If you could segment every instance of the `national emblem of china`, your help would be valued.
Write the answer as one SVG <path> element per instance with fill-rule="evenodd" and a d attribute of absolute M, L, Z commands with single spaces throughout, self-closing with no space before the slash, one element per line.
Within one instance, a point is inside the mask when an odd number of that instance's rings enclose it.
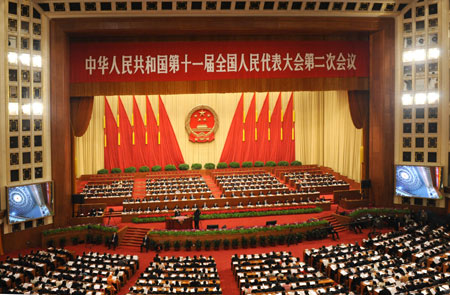
<path fill-rule="evenodd" d="M 213 141 L 215 137 L 214 134 L 217 129 L 219 124 L 218 120 L 217 115 L 213 109 L 207 106 L 202 105 L 196 107 L 191 110 L 187 117 L 185 125 L 187 131 L 189 135 L 189 141 L 194 142 L 201 143 Z"/>

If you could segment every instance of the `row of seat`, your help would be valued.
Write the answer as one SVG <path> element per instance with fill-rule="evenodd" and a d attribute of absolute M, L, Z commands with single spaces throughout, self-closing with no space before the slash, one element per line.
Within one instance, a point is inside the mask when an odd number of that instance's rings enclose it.
<path fill-rule="evenodd" d="M 213 257 L 198 256 L 190 257 L 180 257 L 170 256 L 161 257 L 157 254 L 153 260 L 143 273 L 139 277 L 134 286 L 130 287 L 128 294 L 213 294 L 222 294 L 222 291 L 215 261 Z"/>
<path fill-rule="evenodd" d="M 428 261 L 437 255 L 442 255 L 450 250 L 450 228 L 442 226 L 435 229 L 428 225 L 424 227 L 414 224 L 399 231 L 381 235 L 364 241 L 364 245 L 352 244 L 332 246 L 305 250 L 304 257 L 308 265 L 315 266 L 325 271 L 328 276 L 352 290 L 361 294 L 420 294 L 430 292 L 434 294 L 449 294 L 444 292 L 450 285 L 450 273 L 442 267 L 438 269 L 431 266 Z"/>
<path fill-rule="evenodd" d="M 91 252 L 75 257 L 71 253 L 66 250 L 49 248 L 47 252 L 41 251 L 39 253 L 27 255 L 34 257 L 38 255 L 46 255 L 46 257 L 52 257 L 51 253 L 65 257 L 64 263 L 58 263 L 56 267 L 50 267 L 44 272 L 33 272 L 31 277 L 29 276 L 25 279 L 10 285 L 7 292 L 12 293 L 67 294 L 83 295 L 86 294 L 104 294 L 113 295 L 129 280 L 139 267 L 139 258 L 136 256 Z M 25 260 L 19 256 L 18 260 Z"/>

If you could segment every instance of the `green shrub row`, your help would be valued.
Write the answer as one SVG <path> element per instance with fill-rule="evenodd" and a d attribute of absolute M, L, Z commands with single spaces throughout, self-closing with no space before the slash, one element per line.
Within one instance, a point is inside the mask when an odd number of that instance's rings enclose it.
<path fill-rule="evenodd" d="M 92 229 L 98 230 L 106 232 L 117 232 L 117 228 L 113 227 L 109 227 L 103 226 L 99 224 L 90 224 L 86 225 L 80 225 L 62 228 L 60 228 L 45 230 L 41 233 L 45 236 L 64 232 L 77 231 L 81 231 L 85 230 Z"/>
<path fill-rule="evenodd" d="M 402 209 L 382 208 L 365 208 L 363 209 L 359 209 L 355 210 L 348 215 L 353 218 L 357 217 L 361 215 L 365 215 L 369 214 L 374 215 L 386 215 L 401 214 L 405 214 L 410 212 L 410 210 L 408 209 Z"/>
<path fill-rule="evenodd" d="M 178 251 L 183 247 L 186 250 L 219 250 L 221 247 L 226 250 L 231 248 L 236 249 L 240 247 L 243 248 L 249 248 L 272 246 L 298 244 L 305 240 L 314 240 L 326 238 L 327 234 L 325 230 L 311 230 L 306 232 L 275 235 L 263 236 L 249 236 L 251 237 L 242 236 L 239 240 L 238 238 L 232 239 L 219 239 L 200 241 L 202 240 L 195 240 L 176 241 L 172 242 L 168 240 L 164 241 L 161 246 L 165 252 L 172 249 Z M 157 242 L 153 240 L 150 240 L 150 247 L 152 250 L 156 249 Z"/>
<path fill-rule="evenodd" d="M 215 214 L 217 213 L 209 214 L 202 214 L 199 218 L 203 220 L 218 219 L 234 218 L 247 217 L 275 216 L 280 215 L 307 214 L 314 213 L 319 213 L 323 211 L 319 206 L 314 208 L 294 209 L 283 210 L 263 211 L 256 212 L 254 211 L 239 212 L 229 213 L 225 213 Z M 132 219 L 132 223 L 144 223 L 161 222 L 165 221 L 165 217 L 144 217 L 142 218 L 136 217 Z"/>
<path fill-rule="evenodd" d="M 160 236 L 200 236 L 204 235 L 225 234 L 250 234 L 263 232 L 270 231 L 280 231 L 290 229 L 296 229 L 300 228 L 317 226 L 327 224 L 329 221 L 323 220 L 306 223 L 290 224 L 280 225 L 269 227 L 262 227 L 246 228 L 232 229 L 212 230 L 190 231 L 172 231 L 158 230 L 150 232 L 150 234 L 156 234 Z"/>
<path fill-rule="evenodd" d="M 261 161 L 249 162 L 251 161 L 247 161 L 242 163 L 242 167 L 239 162 L 231 162 L 228 164 L 225 162 L 221 162 L 217 164 L 217 169 L 234 168 L 241 168 L 262 167 L 289 166 L 289 163 L 286 161 L 281 161 L 277 163 L 273 161 L 268 161 L 265 163 Z M 151 167 L 151 169 L 147 166 L 142 166 L 139 168 L 139 172 L 149 172 L 150 170 L 154 172 L 162 171 L 162 166 L 156 165 Z M 164 171 L 173 171 L 177 170 L 176 165 L 169 164 L 164 167 Z M 202 164 L 198 163 L 191 164 L 191 170 L 198 170 L 202 169 Z M 134 173 L 137 171 L 136 167 L 129 167 L 124 169 L 124 173 Z M 215 169 L 216 165 L 213 163 L 205 163 L 204 168 L 209 170 Z M 189 170 L 189 165 L 184 163 L 178 166 L 178 170 Z M 300 166 L 303 164 L 299 161 L 294 161 L 290 163 L 290 166 Z M 110 173 L 122 173 L 122 170 L 119 168 L 112 168 Z M 97 171 L 97 174 L 107 174 L 110 172 L 106 169 L 101 169 Z"/>
<path fill-rule="evenodd" d="M 245 217 L 255 217 L 268 216 L 287 215 L 302 214 L 319 213 L 323 211 L 320 207 L 314 207 L 316 208 L 296 209 L 279 210 L 269 211 L 257 211 L 239 212 L 231 213 L 209 214 L 203 214 L 199 217 L 204 220 L 215 219 L 238 218 Z"/>

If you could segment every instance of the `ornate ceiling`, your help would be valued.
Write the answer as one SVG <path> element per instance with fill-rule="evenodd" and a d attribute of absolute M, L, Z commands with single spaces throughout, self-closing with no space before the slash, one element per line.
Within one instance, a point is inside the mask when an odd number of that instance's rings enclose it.
<path fill-rule="evenodd" d="M 365 0 L 303 1 L 291 0 L 287 1 L 277 0 L 256 0 L 252 1 L 246 0 L 223 0 L 219 1 L 203 0 L 187 1 L 181 0 L 57 0 L 31 0 L 39 6 L 44 14 L 51 18 L 96 17 L 119 17 L 142 16 L 266 16 L 348 16 L 363 17 L 396 16 L 411 0 Z"/>

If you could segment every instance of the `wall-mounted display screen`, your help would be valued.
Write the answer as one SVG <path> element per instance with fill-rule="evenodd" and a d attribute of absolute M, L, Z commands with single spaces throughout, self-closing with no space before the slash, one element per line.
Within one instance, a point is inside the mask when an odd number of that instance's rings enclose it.
<path fill-rule="evenodd" d="M 424 166 L 408 166 L 400 165 L 396 167 L 396 195 L 404 197 L 413 197 L 433 199 L 439 199 L 442 195 L 440 191 L 443 185 L 442 178 L 442 167 Z"/>
<path fill-rule="evenodd" d="M 20 186 L 9 187 L 7 188 L 8 204 L 8 222 L 12 224 L 45 217 L 53 215 L 53 203 L 52 182 L 43 182 L 45 183 L 32 184 Z"/>

